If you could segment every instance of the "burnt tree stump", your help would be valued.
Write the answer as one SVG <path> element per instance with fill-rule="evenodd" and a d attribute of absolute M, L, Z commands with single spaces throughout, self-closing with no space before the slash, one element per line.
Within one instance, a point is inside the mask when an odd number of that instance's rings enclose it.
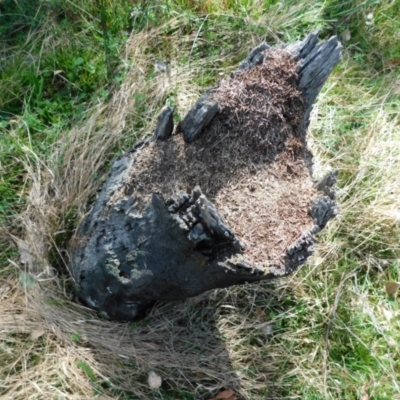
<path fill-rule="evenodd" d="M 306 134 L 312 105 L 327 78 L 341 58 L 341 45 L 335 36 L 318 44 L 318 34 L 313 33 L 301 42 L 284 46 L 271 47 L 264 42 L 256 47 L 240 65 L 237 71 L 204 94 L 178 126 L 173 129 L 173 109 L 165 108 L 160 115 L 153 139 L 141 141 L 113 163 L 110 174 L 91 211 L 80 225 L 70 245 L 70 268 L 78 297 L 87 305 L 103 313 L 111 319 L 128 320 L 140 317 L 157 301 L 174 301 L 189 298 L 211 289 L 281 277 L 289 274 L 303 264 L 312 252 L 316 234 L 338 213 L 334 197 L 335 172 L 318 182 L 312 179 L 312 156 L 307 147 Z"/>

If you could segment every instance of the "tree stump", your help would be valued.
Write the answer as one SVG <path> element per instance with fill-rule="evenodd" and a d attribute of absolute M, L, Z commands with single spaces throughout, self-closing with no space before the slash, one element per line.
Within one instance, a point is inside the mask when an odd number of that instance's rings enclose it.
<path fill-rule="evenodd" d="M 333 187 L 337 174 L 331 173 L 317 184 L 312 177 L 312 156 L 307 147 L 306 134 L 312 105 L 324 83 L 341 57 L 341 45 L 336 37 L 318 44 L 318 33 L 312 33 L 304 41 L 284 46 L 271 47 L 265 43 L 256 47 L 240 65 L 237 71 L 204 94 L 175 129 L 173 125 L 173 110 L 167 107 L 161 112 L 153 139 L 141 141 L 113 163 L 110 174 L 90 213 L 80 225 L 70 245 L 71 262 L 70 267 L 79 299 L 111 319 L 128 320 L 139 318 L 157 301 L 176 301 L 195 296 L 207 290 L 286 276 L 303 264 L 312 252 L 316 235 L 337 212 Z"/>

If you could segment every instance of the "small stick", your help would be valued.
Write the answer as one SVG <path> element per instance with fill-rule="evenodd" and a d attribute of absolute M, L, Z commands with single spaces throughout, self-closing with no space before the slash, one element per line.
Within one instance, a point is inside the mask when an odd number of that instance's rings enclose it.
<path fill-rule="evenodd" d="M 196 36 L 193 42 L 189 56 L 189 60 L 188 61 L 190 65 L 190 62 L 193 50 L 198 37 L 204 24 L 208 17 L 208 14 L 207 14 L 201 24 L 196 34 Z"/>
<path fill-rule="evenodd" d="M 331 309 L 325 335 L 324 363 L 324 394 L 327 398 L 327 379 L 328 375 L 327 364 L 329 353 L 330 344 L 329 339 L 330 332 L 335 318 L 336 317 L 336 313 L 342 293 L 345 282 L 352 277 L 356 276 L 356 271 L 353 271 L 342 278 L 340 283 L 338 287 L 334 302 Z"/>

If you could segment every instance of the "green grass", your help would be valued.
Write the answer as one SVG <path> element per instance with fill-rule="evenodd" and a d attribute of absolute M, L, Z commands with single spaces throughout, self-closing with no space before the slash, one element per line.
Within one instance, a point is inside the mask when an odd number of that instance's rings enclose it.
<path fill-rule="evenodd" d="M 351 0 L 302 1 L 176 0 L 136 2 L 125 0 L 42 1 L 1 1 L 0 10 L 0 225 L 16 236 L 39 245 L 33 252 L 46 271 L 64 268 L 65 246 L 77 223 L 90 206 L 115 154 L 123 153 L 138 138 L 151 132 L 157 113 L 165 103 L 175 104 L 180 118 L 201 92 L 232 71 L 253 45 L 265 40 L 272 44 L 300 39 L 317 28 L 322 39 L 337 35 L 344 40 L 343 58 L 321 93 L 311 125 L 312 148 L 316 158 L 316 174 L 333 167 L 339 170 L 339 201 L 342 213 L 320 236 L 318 250 L 310 263 L 285 282 L 215 292 L 206 303 L 197 302 L 165 309 L 166 317 L 156 312 L 143 323 L 134 323 L 131 330 L 136 348 L 122 358 L 109 351 L 108 343 L 94 342 L 86 332 L 117 332 L 123 338 L 127 327 L 111 326 L 92 321 L 90 315 L 74 309 L 62 289 L 70 284 L 57 277 L 59 292 L 44 291 L 42 303 L 48 326 L 56 333 L 30 343 L 28 337 L 36 322 L 41 327 L 44 323 L 30 307 L 28 316 L 15 322 L 0 322 L 0 378 L 3 382 L 0 394 L 14 394 L 15 398 L 26 398 L 37 392 L 28 382 L 35 381 L 51 399 L 55 394 L 52 387 L 69 394 L 126 398 L 194 399 L 214 396 L 233 373 L 242 376 L 240 388 L 234 387 L 244 398 L 361 399 L 367 393 L 370 399 L 400 399 L 399 302 L 386 297 L 385 281 L 400 281 L 399 169 L 400 149 L 399 111 L 400 107 L 400 5 L 399 1 Z M 3 239 L 0 243 L 0 281 L 16 287 L 4 299 L 24 298 L 24 289 L 16 282 L 21 275 L 13 263 L 19 263 L 16 250 Z M 154 60 L 167 60 L 180 68 L 182 76 L 162 91 L 152 66 Z M 155 368 L 166 384 L 154 394 L 146 387 L 147 372 Z M 69 178 L 81 166 L 80 153 L 94 158 L 91 174 Z M 130 107 L 120 117 L 112 113 L 118 103 L 115 95 L 129 94 Z M 25 309 L 14 299 L 3 311 L 23 315 Z M 214 340 L 224 347 L 215 361 L 207 346 Z M 145 336 L 159 331 L 148 350 Z M 263 332 L 265 323 L 271 325 L 272 333 Z M 178 363 L 172 354 L 183 354 Z M 84 154 L 85 146 L 95 149 Z M 115 136 L 104 134 L 115 129 Z"/>

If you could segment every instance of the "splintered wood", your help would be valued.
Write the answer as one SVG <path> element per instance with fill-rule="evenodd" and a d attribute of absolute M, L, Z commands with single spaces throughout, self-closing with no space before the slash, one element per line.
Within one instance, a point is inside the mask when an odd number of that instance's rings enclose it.
<path fill-rule="evenodd" d="M 307 149 L 305 128 L 303 123 L 304 107 L 297 84 L 296 61 L 285 51 L 275 49 L 267 52 L 263 64 L 248 70 L 239 72 L 221 82 L 210 93 L 210 99 L 218 102 L 221 111 L 195 142 L 186 145 L 181 135 L 176 132 L 168 141 L 156 141 L 135 154 L 136 161 L 130 175 L 129 186 L 134 197 L 144 206 L 149 203 L 151 194 L 155 192 L 162 193 L 165 198 L 172 197 L 181 191 L 190 192 L 197 184 L 219 211 L 227 224 L 245 245 L 244 256 L 251 262 L 264 267 L 282 265 L 286 248 L 302 236 L 303 231 L 310 229 L 313 224 L 308 210 L 317 193 L 313 186 L 311 174 L 312 155 Z"/>

